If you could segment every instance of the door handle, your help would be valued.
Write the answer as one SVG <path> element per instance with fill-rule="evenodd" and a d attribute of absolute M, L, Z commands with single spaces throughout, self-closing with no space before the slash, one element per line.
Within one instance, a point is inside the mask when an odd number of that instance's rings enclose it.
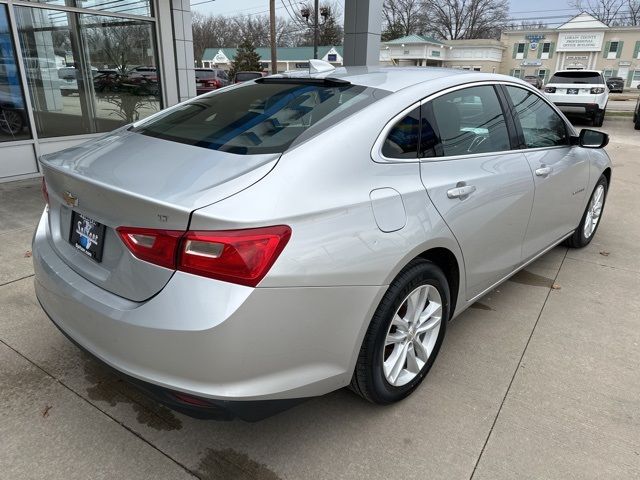
<path fill-rule="evenodd" d="M 536 176 L 545 177 L 546 177 L 553 171 L 552 167 L 543 165 L 539 168 L 535 170 L 535 172 Z"/>
<path fill-rule="evenodd" d="M 464 182 L 458 182 L 456 187 L 448 190 L 447 193 L 448 198 L 453 199 L 458 198 L 463 201 L 466 198 L 471 194 L 476 191 L 476 187 L 472 185 L 465 185 Z"/>

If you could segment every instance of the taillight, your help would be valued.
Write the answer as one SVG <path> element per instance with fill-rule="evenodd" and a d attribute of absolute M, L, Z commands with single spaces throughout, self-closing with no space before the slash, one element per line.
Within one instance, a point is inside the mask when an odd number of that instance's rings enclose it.
<path fill-rule="evenodd" d="M 206 231 L 189 231 L 183 238 L 178 263 L 178 270 L 207 277 L 254 287 L 262 280 L 286 245 L 291 235 L 291 229 L 287 226 L 273 226 L 269 227 L 251 229 L 210 232 Z"/>
<path fill-rule="evenodd" d="M 44 177 L 42 177 L 41 188 L 42 195 L 46 205 L 49 205 L 49 197 L 47 188 L 46 183 Z"/>
<path fill-rule="evenodd" d="M 556 87 L 545 87 L 544 91 L 547 93 L 555 93 L 556 91 Z"/>
<path fill-rule="evenodd" d="M 116 229 L 123 242 L 133 254 L 133 255 L 142 260 L 164 267 L 172 269 L 176 269 L 177 249 L 180 239 L 184 235 L 184 231 L 150 229 L 129 227 L 120 227 Z"/>
<path fill-rule="evenodd" d="M 120 227 L 116 229 L 119 235 L 132 254 L 142 260 L 161 266 L 197 275 L 254 287 L 262 280 L 286 245 L 291 235 L 291 229 L 287 226 L 274 226 L 240 230 L 218 231 L 187 231 L 162 230 L 128 227 Z"/>
<path fill-rule="evenodd" d="M 590 91 L 591 94 L 600 94 L 604 93 L 605 90 L 604 87 L 592 87 Z"/>

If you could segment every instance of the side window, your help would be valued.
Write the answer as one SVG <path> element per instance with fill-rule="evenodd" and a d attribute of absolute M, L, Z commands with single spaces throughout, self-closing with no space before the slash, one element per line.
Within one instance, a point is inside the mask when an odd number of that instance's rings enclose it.
<path fill-rule="evenodd" d="M 567 129 L 564 121 L 541 97 L 530 91 L 521 88 L 508 86 L 506 89 L 511 100 L 514 105 L 517 119 L 520 123 L 523 132 L 525 144 L 527 148 L 535 148 L 568 145 L 568 139 Z"/>
<path fill-rule="evenodd" d="M 388 158 L 399 158 L 403 159 L 412 158 L 417 159 L 418 155 L 418 149 L 420 121 L 420 108 L 417 107 L 395 124 L 389 132 L 382 147 L 382 154 Z"/>
<path fill-rule="evenodd" d="M 443 156 L 451 156 L 503 151 L 510 150 L 510 140 L 503 112 L 495 90 L 492 86 L 479 86 L 462 89 L 436 98 L 431 102 L 434 117 L 436 121 L 440 137 L 440 144 Z"/>

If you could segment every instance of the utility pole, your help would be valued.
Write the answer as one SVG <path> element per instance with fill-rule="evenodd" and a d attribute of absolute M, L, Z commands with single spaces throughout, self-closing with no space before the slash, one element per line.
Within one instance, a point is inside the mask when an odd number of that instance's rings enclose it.
<path fill-rule="evenodd" d="M 275 0 L 270 0 L 270 27 L 271 49 L 271 70 L 272 74 L 278 74 L 277 63 L 277 59 L 276 36 L 276 27 L 275 4 Z"/>
<path fill-rule="evenodd" d="M 319 22 L 319 0 L 315 0 L 314 7 L 314 40 L 313 44 L 314 48 L 314 59 L 318 59 L 318 53 L 319 31 L 319 26 L 318 28 Z"/>

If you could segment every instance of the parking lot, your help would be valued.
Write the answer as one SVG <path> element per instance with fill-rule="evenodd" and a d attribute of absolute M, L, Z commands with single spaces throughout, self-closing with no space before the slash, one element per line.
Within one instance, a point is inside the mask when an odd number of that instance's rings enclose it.
<path fill-rule="evenodd" d="M 258 423 L 202 421 L 186 417 L 153 403 L 83 354 L 56 330 L 41 310 L 34 295 L 30 249 L 31 236 L 42 209 L 39 179 L 0 185 L 0 478 L 14 480 L 32 478 L 63 479 L 112 478 L 285 479 L 395 478 L 402 479 L 628 479 L 640 477 L 640 220 L 640 132 L 634 131 L 630 117 L 608 116 L 602 129 L 612 134 L 608 150 L 615 168 L 603 219 L 594 241 L 582 251 L 558 247 L 490 293 L 450 324 L 440 355 L 423 385 L 407 400 L 389 407 L 372 406 L 345 389 L 312 400 Z"/>

